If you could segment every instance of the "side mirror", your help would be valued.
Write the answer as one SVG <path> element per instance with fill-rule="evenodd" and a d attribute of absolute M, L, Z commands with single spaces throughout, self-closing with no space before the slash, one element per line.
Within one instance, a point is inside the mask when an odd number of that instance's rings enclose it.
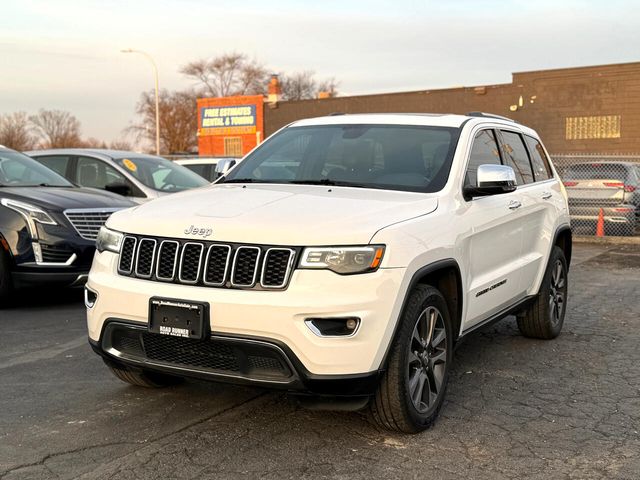
<path fill-rule="evenodd" d="M 107 191 L 124 196 L 132 196 L 132 190 L 130 186 L 124 183 L 114 182 L 109 184 L 105 185 L 104 189 Z"/>
<path fill-rule="evenodd" d="M 231 168 L 237 164 L 236 159 L 224 158 L 226 159 L 220 159 L 217 163 L 215 169 L 215 173 L 216 173 L 215 177 L 216 179 L 226 174 Z"/>
<path fill-rule="evenodd" d="M 464 195 L 468 198 L 508 193 L 516 190 L 516 179 L 514 171 L 511 166 L 490 164 L 483 164 L 478 167 L 477 174 L 477 186 L 464 186 Z"/>

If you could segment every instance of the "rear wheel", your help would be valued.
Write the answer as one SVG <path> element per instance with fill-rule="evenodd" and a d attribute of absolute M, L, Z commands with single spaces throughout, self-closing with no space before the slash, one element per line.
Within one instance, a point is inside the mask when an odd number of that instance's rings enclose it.
<path fill-rule="evenodd" d="M 449 315 L 444 297 L 437 289 L 426 285 L 419 285 L 412 291 L 400 321 L 399 329 L 392 345 L 387 367 L 370 407 L 370 413 L 373 421 L 383 428 L 408 433 L 415 433 L 425 429 L 432 425 L 436 418 L 444 400 L 452 356 L 453 334 Z"/>
<path fill-rule="evenodd" d="M 517 320 L 519 329 L 523 335 L 531 338 L 550 339 L 557 337 L 562 329 L 565 315 L 568 289 L 568 271 L 564 252 L 558 247 L 554 245 L 540 290 L 533 303 Z"/>
<path fill-rule="evenodd" d="M 107 363 L 107 365 L 113 374 L 122 381 L 130 384 L 136 386 L 148 388 L 162 388 L 180 383 L 183 379 L 179 377 L 153 372 L 141 370 L 132 370 L 125 367 L 117 366 Z"/>

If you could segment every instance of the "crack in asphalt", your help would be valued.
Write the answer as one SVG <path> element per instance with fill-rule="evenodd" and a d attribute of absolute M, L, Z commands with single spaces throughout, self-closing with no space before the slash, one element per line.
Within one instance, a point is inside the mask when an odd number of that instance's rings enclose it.
<path fill-rule="evenodd" d="M 243 407 L 245 405 L 266 395 L 268 392 L 262 392 L 244 401 L 221 410 L 211 415 L 188 424 L 180 428 L 155 437 L 151 439 L 137 442 L 118 441 L 92 445 L 60 452 L 51 453 L 46 455 L 38 461 L 25 464 L 18 465 L 0 473 L 0 480 L 4 479 L 9 475 L 23 469 L 38 466 L 43 466 L 49 470 L 46 464 L 48 460 L 101 448 L 129 445 L 134 446 L 139 446 L 141 447 L 109 462 L 118 461 L 125 457 L 135 453 L 142 448 L 149 446 L 162 440 L 185 431 L 196 426 L 206 422 L 218 416 L 223 415 L 235 409 Z M 80 478 L 85 475 L 84 473 L 74 478 Z M 103 464 L 104 467 L 109 464 Z M 58 475 L 50 472 L 58 477 Z"/>

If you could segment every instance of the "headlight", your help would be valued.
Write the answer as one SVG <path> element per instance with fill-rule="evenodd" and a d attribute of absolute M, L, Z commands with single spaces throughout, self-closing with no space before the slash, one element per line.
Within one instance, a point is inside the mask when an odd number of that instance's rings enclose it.
<path fill-rule="evenodd" d="M 380 264 L 386 247 L 378 245 L 371 246 L 339 247 L 310 247 L 304 249 L 300 263 L 300 268 L 315 269 L 328 269 L 340 274 L 351 274 L 368 272 L 376 270 Z"/>
<path fill-rule="evenodd" d="M 57 225 L 57 222 L 46 212 L 40 208 L 30 204 L 6 198 L 0 199 L 0 204 L 21 214 L 26 220 L 31 235 L 35 240 L 38 236 L 35 224 L 36 222 L 49 225 Z"/>
<path fill-rule="evenodd" d="M 99 231 L 96 241 L 96 248 L 98 252 L 109 251 L 116 253 L 119 253 L 122 240 L 124 236 L 122 233 L 115 231 L 111 230 L 104 226 L 102 226 Z"/>

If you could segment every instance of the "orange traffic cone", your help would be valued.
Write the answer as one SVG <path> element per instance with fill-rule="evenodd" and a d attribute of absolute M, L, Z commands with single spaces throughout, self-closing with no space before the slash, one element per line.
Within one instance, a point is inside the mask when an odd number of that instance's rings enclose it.
<path fill-rule="evenodd" d="M 604 213 L 602 208 L 600 208 L 598 218 L 596 229 L 596 236 L 599 237 L 604 237 L 605 235 L 604 220 Z"/>

